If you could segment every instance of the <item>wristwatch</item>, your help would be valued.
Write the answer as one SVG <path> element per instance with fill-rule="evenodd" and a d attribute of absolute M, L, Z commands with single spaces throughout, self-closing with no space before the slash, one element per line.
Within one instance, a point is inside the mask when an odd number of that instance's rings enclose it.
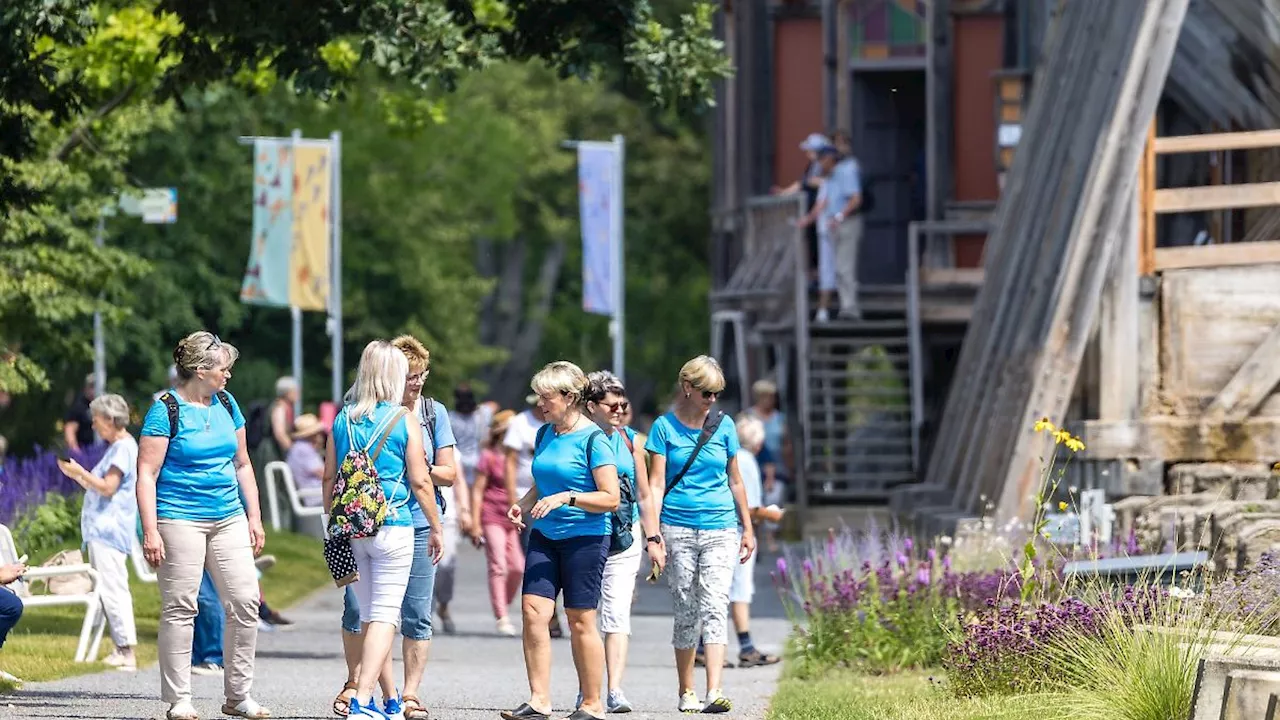
<path fill-rule="evenodd" d="M 569 507 L 576 507 L 576 494 L 570 493 L 568 503 Z"/>
<path fill-rule="evenodd" d="M 654 536 L 650 536 L 646 538 L 646 544 L 662 544 L 662 539 L 660 535 L 656 535 Z"/>

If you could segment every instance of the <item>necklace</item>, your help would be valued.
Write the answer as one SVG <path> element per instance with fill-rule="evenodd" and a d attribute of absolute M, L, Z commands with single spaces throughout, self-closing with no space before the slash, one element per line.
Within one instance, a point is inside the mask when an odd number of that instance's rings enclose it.
<path fill-rule="evenodd" d="M 209 403 L 205 408 L 205 416 L 203 426 L 204 431 L 210 431 L 211 427 L 211 414 L 214 401 L 213 397 L 210 396 Z M 189 404 L 195 404 L 189 400 L 188 401 Z"/>

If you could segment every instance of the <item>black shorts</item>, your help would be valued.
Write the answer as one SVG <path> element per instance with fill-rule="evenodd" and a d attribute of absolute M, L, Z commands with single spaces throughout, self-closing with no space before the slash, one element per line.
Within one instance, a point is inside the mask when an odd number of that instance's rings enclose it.
<path fill-rule="evenodd" d="M 553 541 L 534 529 L 529 536 L 522 593 L 554 600 L 563 591 L 565 609 L 595 609 L 599 604 L 604 567 L 608 557 L 610 539 L 609 535 L 572 537 Z"/>

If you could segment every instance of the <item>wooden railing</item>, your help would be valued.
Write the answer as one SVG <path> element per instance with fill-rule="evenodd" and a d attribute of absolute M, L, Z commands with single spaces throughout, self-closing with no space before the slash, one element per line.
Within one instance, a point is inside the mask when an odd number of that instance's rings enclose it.
<path fill-rule="evenodd" d="M 1280 262 L 1280 241 L 1248 242 L 1161 248 L 1156 243 L 1156 215 L 1280 206 L 1280 182 L 1264 182 L 1160 189 L 1156 187 L 1156 158 L 1161 155 L 1280 148 L 1280 130 L 1268 130 L 1179 136 L 1155 137 L 1154 123 L 1149 134 L 1140 169 L 1139 185 L 1141 212 L 1139 267 L 1141 274 L 1147 275 L 1167 270 Z"/>

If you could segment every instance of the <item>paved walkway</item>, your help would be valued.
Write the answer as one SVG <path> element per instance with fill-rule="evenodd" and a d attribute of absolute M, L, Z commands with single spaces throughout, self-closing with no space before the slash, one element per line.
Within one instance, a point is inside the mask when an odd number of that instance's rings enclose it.
<path fill-rule="evenodd" d="M 421 694 L 436 720 L 495 720 L 499 710 L 514 707 L 528 697 L 519 639 L 496 636 L 488 603 L 483 554 L 467 545 L 460 551 L 457 593 L 452 609 L 459 630 L 455 636 L 437 635 Z M 338 628 L 342 595 L 326 588 L 286 614 L 297 623 L 287 631 L 260 634 L 254 695 L 280 718 L 332 718 L 330 703 L 345 678 Z M 9 698 L 0 698 L 0 717 L 48 717 L 93 719 L 162 718 L 165 707 L 159 700 L 158 669 L 151 667 L 135 673 L 108 672 L 47 683 L 33 683 Z M 670 599 L 664 580 L 653 587 L 641 580 L 625 688 L 636 709 L 633 718 L 676 718 L 676 688 L 671 647 Z M 779 667 L 725 670 L 725 689 L 736 705 L 730 717 L 762 719 L 779 674 Z M 757 596 L 753 635 L 758 646 L 777 652 L 786 636 L 787 625 L 767 573 L 773 561 L 766 557 L 758 564 Z M 556 712 L 562 717 L 571 711 L 577 689 L 568 639 L 554 642 L 553 688 Z M 219 717 L 222 678 L 193 676 L 195 703 L 203 717 Z M 731 640 L 730 653 L 736 653 L 736 643 Z M 700 668 L 699 693 L 704 691 Z M 288 571 L 280 566 L 271 572 Z"/>

